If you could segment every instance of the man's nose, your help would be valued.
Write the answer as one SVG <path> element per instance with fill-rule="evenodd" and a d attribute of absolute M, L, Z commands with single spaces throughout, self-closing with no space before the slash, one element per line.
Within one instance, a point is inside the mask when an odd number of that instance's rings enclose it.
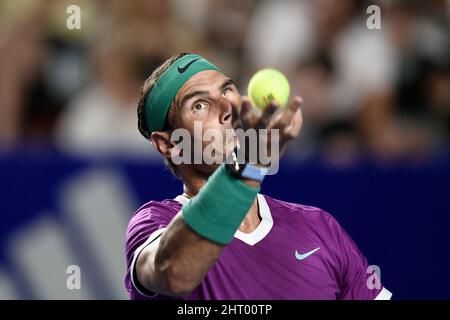
<path fill-rule="evenodd" d="M 221 97 L 220 100 L 220 114 L 219 119 L 221 124 L 226 124 L 231 123 L 232 119 L 232 112 L 233 110 L 231 101 L 230 101 L 224 97 Z"/>

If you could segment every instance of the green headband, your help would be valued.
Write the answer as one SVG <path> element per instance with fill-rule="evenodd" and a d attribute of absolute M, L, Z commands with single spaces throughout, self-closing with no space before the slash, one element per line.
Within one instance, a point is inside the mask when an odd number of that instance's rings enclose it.
<path fill-rule="evenodd" d="M 188 54 L 175 61 L 161 76 L 154 85 L 150 93 L 146 99 L 144 113 L 147 126 L 148 132 L 158 131 L 163 129 L 166 116 L 169 108 L 176 94 L 186 81 L 194 75 L 202 71 L 209 70 L 215 70 L 221 72 L 221 70 L 199 55 L 192 54 Z"/>

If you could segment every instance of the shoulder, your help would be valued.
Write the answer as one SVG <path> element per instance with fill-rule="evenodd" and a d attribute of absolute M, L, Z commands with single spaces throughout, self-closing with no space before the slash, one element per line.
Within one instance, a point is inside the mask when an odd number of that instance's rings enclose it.
<path fill-rule="evenodd" d="M 336 220 L 330 213 L 323 209 L 316 207 L 308 205 L 289 202 L 276 199 L 266 195 L 263 195 L 267 203 L 271 210 L 273 215 L 282 215 L 284 219 L 299 219 L 308 221 L 313 223 L 324 223 L 328 225 L 335 225 L 339 223 Z"/>
<path fill-rule="evenodd" d="M 151 201 L 143 205 L 134 212 L 128 224 L 125 237 L 127 246 L 134 249 L 147 239 L 152 233 L 159 229 L 167 227 L 167 226 L 181 208 L 181 204 L 174 200 L 165 200 L 161 201 Z"/>
<path fill-rule="evenodd" d="M 169 222 L 177 213 L 181 208 L 181 204 L 174 200 L 170 199 L 168 199 L 161 201 L 151 201 L 146 203 L 136 210 L 133 214 L 129 222 L 127 230 L 128 231 L 140 225 L 149 223 L 151 222 L 156 223 L 160 222 L 165 223 Z"/>
<path fill-rule="evenodd" d="M 282 228 L 314 238 L 318 236 L 325 238 L 332 243 L 339 242 L 343 237 L 347 237 L 347 234 L 339 223 L 330 213 L 323 209 L 318 207 L 284 201 L 272 198 L 268 196 L 264 196 L 269 207 L 274 221 Z"/>

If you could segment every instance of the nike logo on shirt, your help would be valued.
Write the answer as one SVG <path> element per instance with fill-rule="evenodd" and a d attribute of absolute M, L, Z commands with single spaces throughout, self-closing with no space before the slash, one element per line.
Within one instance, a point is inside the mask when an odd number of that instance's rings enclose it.
<path fill-rule="evenodd" d="M 321 248 L 319 247 L 317 248 L 312 250 L 306 253 L 303 254 L 299 253 L 296 249 L 295 254 L 295 256 L 297 260 L 303 260 L 307 258 L 308 257 L 313 254 Z"/>

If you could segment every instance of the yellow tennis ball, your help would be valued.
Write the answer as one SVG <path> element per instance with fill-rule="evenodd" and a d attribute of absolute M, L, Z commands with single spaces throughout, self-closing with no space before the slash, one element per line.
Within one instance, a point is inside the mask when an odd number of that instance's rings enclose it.
<path fill-rule="evenodd" d="M 287 103 L 290 92 L 290 86 L 288 81 L 284 74 L 277 70 L 273 69 L 262 69 L 253 75 L 248 86 L 248 95 L 252 104 L 263 110 L 270 102 L 274 101 L 278 102 L 281 107 L 284 107 Z"/>

